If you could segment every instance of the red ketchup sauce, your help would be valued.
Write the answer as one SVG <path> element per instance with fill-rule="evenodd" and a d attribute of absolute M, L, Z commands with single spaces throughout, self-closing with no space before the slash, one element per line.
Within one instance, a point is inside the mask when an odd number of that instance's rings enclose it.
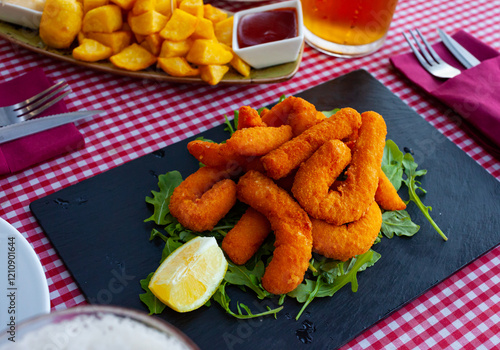
<path fill-rule="evenodd" d="M 247 14 L 241 17 L 238 24 L 237 32 L 237 36 L 239 47 L 243 48 L 260 44 L 282 40 L 298 36 L 296 10 L 293 8 L 284 8 L 269 11 Z"/>

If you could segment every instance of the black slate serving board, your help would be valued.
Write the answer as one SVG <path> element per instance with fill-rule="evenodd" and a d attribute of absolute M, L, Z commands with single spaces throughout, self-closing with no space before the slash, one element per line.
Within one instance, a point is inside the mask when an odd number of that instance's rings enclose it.
<path fill-rule="evenodd" d="M 284 309 L 275 320 L 270 317 L 245 321 L 239 321 L 227 315 L 217 304 L 184 314 L 179 314 L 167 308 L 161 316 L 182 330 L 203 349 L 335 349 L 463 267 L 500 243 L 500 183 L 364 70 L 358 70 L 298 94 L 322 110 L 349 106 L 361 111 L 374 110 L 383 115 L 388 126 L 388 137 L 399 145 L 412 150 L 420 169 L 428 169 L 428 174 L 421 178 L 423 187 L 429 192 L 423 198 L 424 203 L 433 207 L 432 215 L 449 238 L 446 242 L 436 233 L 412 203 L 407 210 L 422 230 L 412 238 L 385 239 L 373 248 L 383 256 L 373 267 L 358 275 L 359 290 L 354 294 L 348 286 L 330 298 L 315 299 L 298 322 L 294 318 L 301 306 L 287 298 Z M 178 169 L 185 177 L 197 169 L 199 163 L 187 153 L 186 145 L 192 138 L 139 158 L 31 203 L 30 208 L 90 303 L 119 305 L 146 311 L 138 296 L 142 291 L 138 281 L 156 269 L 161 255 L 162 243 L 148 240 L 152 224 L 142 222 L 153 213 L 144 200 L 157 186 L 157 175 Z M 269 300 L 261 301 L 237 290 L 230 290 L 233 300 L 239 300 L 257 311 L 273 303 Z M 227 135 L 220 126 L 203 133 L 204 137 L 218 141 L 226 139 Z"/>

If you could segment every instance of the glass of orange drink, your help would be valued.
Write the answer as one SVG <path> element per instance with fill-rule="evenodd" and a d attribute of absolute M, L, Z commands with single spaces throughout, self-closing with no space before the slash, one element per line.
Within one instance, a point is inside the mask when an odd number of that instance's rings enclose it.
<path fill-rule="evenodd" d="M 308 44 L 320 51 L 333 56 L 344 57 L 358 57 L 367 55 L 376 51 L 383 45 L 395 11 L 398 0 L 301 0 L 305 33 L 305 39 Z"/>

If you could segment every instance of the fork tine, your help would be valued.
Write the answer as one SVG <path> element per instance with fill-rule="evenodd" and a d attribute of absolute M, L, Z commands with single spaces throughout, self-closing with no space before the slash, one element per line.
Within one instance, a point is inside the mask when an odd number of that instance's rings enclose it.
<path fill-rule="evenodd" d="M 428 42 L 424 36 L 423 36 L 419 30 L 420 29 L 415 29 L 418 34 L 424 43 L 427 49 L 430 53 L 435 61 L 439 63 L 443 62 L 439 55 L 438 55 L 432 47 Z"/>
<path fill-rule="evenodd" d="M 62 80 L 53 85 L 45 90 L 29 98 L 12 106 L 14 110 L 18 109 L 23 108 L 29 104 L 30 104 L 39 99 L 51 91 L 59 86 L 65 82 Z"/>
<path fill-rule="evenodd" d="M 421 52 L 427 61 L 428 63 L 432 65 L 435 61 L 424 47 L 420 42 L 415 35 L 413 31 L 410 30 L 410 32 L 414 40 L 418 46 Z M 423 38 L 421 34 L 419 33 L 422 39 Z M 426 46 L 428 46 L 427 44 Z"/>
<path fill-rule="evenodd" d="M 38 108 L 43 105 L 46 101 L 48 101 L 53 97 L 63 90 L 67 87 L 68 87 L 68 84 L 66 84 L 49 94 L 38 99 L 39 100 L 34 100 L 34 102 L 21 109 L 13 109 L 17 112 L 18 116 L 21 116 L 30 112 Z"/>
<path fill-rule="evenodd" d="M 29 113 L 18 117 L 21 121 L 25 121 L 35 117 L 37 116 L 48 108 L 55 104 L 68 95 L 72 91 L 66 91 L 66 92 L 60 95 L 56 98 L 50 101 L 36 109 L 30 112 Z"/>
<path fill-rule="evenodd" d="M 420 53 L 416 46 L 413 44 L 408 36 L 404 31 L 403 34 L 406 40 L 410 46 L 417 59 L 423 67 L 429 70 L 429 64 Z"/>

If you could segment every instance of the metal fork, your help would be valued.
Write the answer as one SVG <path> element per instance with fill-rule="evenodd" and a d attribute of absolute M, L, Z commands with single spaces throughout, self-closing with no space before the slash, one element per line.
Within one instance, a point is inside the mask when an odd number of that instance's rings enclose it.
<path fill-rule="evenodd" d="M 63 81 L 60 81 L 42 92 L 23 101 L 13 105 L 4 107 L 0 107 L 0 127 L 25 121 L 37 116 L 48 108 L 56 103 L 69 94 L 72 91 L 67 91 L 61 94 L 58 94 L 69 85 Z"/>
<path fill-rule="evenodd" d="M 420 63 L 428 72 L 434 76 L 441 78 L 451 78 L 456 76 L 460 74 L 460 70 L 457 69 L 448 64 L 441 59 L 418 29 L 415 29 L 425 46 L 425 48 L 417 38 L 415 34 L 411 30 L 409 31 L 414 40 L 418 46 L 418 50 L 416 47 L 410 40 L 409 36 L 403 32 L 404 36 L 411 48 L 416 57 Z"/>

